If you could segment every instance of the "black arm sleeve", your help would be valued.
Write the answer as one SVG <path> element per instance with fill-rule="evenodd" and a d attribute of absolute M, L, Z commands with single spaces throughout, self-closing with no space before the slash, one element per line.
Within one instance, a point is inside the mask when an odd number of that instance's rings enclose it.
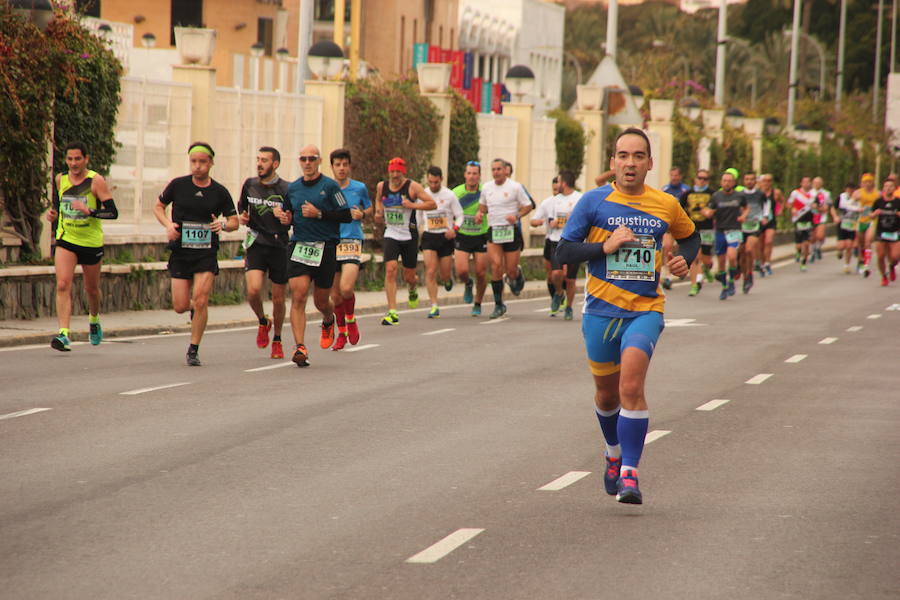
<path fill-rule="evenodd" d="M 555 253 L 556 261 L 561 264 L 573 264 L 593 260 L 605 255 L 602 243 L 594 243 L 572 242 L 561 238 Z"/>
<path fill-rule="evenodd" d="M 342 223 L 348 223 L 352 221 L 351 212 L 349 208 L 338 210 L 321 210 L 322 220 L 329 221 L 334 221 Z"/>
<path fill-rule="evenodd" d="M 683 239 L 678 239 L 679 248 L 676 256 L 683 256 L 689 266 L 692 264 L 696 257 L 700 248 L 700 237 L 699 232 L 695 229 L 693 233 L 688 237 Z"/>
<path fill-rule="evenodd" d="M 102 208 L 91 211 L 91 216 L 100 219 L 104 219 L 113 220 L 118 218 L 118 212 L 113 198 L 109 198 L 108 200 L 100 202 Z"/>

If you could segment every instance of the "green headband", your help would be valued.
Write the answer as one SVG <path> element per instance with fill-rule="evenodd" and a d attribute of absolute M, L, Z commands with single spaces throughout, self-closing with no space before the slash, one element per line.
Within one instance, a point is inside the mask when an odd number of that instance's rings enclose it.
<path fill-rule="evenodd" d="M 196 152 L 201 152 L 205 153 L 211 157 L 215 156 L 214 155 L 211 149 L 204 145 L 195 145 L 189 149 L 189 154 Z"/>

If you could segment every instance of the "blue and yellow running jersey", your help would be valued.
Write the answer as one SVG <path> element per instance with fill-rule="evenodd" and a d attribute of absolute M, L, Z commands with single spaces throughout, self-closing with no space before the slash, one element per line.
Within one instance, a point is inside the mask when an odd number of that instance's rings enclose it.
<path fill-rule="evenodd" d="M 645 186 L 643 195 L 633 196 L 622 193 L 611 183 L 584 194 L 569 217 L 562 235 L 563 239 L 573 242 L 602 243 L 621 225 L 629 227 L 639 239 L 616 253 L 590 261 L 588 265 L 584 313 L 619 318 L 630 318 L 649 311 L 664 312 L 665 295 L 659 287 L 659 274 L 662 263 L 662 239 L 664 233 L 670 233 L 677 239 L 688 238 L 694 231 L 694 224 L 676 199 L 660 190 Z"/>

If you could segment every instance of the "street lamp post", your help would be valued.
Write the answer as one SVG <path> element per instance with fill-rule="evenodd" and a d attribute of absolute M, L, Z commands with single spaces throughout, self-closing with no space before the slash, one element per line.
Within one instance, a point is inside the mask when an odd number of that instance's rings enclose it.
<path fill-rule="evenodd" d="M 727 35 L 727 0 L 720 0 L 718 19 L 716 62 L 714 99 L 717 106 L 723 106 L 725 99 L 725 71 Z"/>
<path fill-rule="evenodd" d="M 884 0 L 879 0 L 878 7 L 877 27 L 875 57 L 875 66 L 873 90 L 873 99 L 872 103 L 873 109 L 873 121 L 878 122 L 880 86 L 881 54 Z"/>
<path fill-rule="evenodd" d="M 838 51 L 838 60 L 836 78 L 835 103 L 835 110 L 840 112 L 843 84 L 843 73 L 845 49 L 846 20 L 847 4 L 847 0 L 841 0 Z"/>
<path fill-rule="evenodd" d="M 799 27 L 801 8 L 801 0 L 794 0 L 794 9 L 791 39 L 791 47 L 789 77 L 789 93 L 787 115 L 787 128 L 792 128 L 794 124 L 794 117 L 796 101 L 797 85 L 797 67 L 799 44 Z"/>

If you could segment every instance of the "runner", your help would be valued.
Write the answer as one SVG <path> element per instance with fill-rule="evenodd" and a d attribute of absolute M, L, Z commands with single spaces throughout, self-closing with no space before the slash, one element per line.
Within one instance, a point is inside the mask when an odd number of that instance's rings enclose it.
<path fill-rule="evenodd" d="M 718 271 L 715 277 L 723 286 L 719 299 L 724 300 L 735 294 L 735 280 L 738 273 L 737 262 L 737 250 L 743 239 L 741 224 L 747 211 L 746 198 L 735 189 L 736 179 L 729 170 L 722 174 L 720 181 L 721 189 L 713 193 L 708 206 L 701 212 L 708 218 L 715 218 L 715 250 Z"/>
<path fill-rule="evenodd" d="M 274 328 L 270 358 L 277 359 L 284 358 L 281 336 L 285 314 L 285 290 L 287 282 L 287 256 L 288 228 L 275 217 L 273 209 L 281 207 L 288 191 L 288 182 L 279 178 L 277 173 L 280 163 L 280 152 L 273 147 L 263 146 L 257 151 L 257 177 L 249 178 L 244 182 L 238 202 L 239 223 L 248 227 L 247 234 L 243 244 L 245 252 L 245 276 L 247 301 L 259 321 L 256 343 L 258 348 L 266 348 L 269 343 L 269 334 Z M 265 315 L 261 292 L 266 272 L 272 284 L 272 319 Z"/>
<path fill-rule="evenodd" d="M 830 191 L 824 188 L 824 182 L 822 177 L 817 176 L 812 181 L 812 192 L 817 201 L 817 211 L 813 214 L 814 228 L 811 237 L 811 244 L 812 262 L 817 259 L 822 260 L 822 249 L 826 236 L 826 227 L 833 208 L 833 200 Z"/>
<path fill-rule="evenodd" d="M 365 183 L 350 178 L 352 164 L 350 152 L 346 149 L 338 149 L 331 152 L 330 161 L 334 176 L 350 209 L 352 222 L 340 224 L 340 242 L 336 250 L 337 267 L 331 292 L 331 297 L 335 312 L 338 329 L 338 333 L 333 348 L 334 352 L 343 349 L 348 341 L 352 345 L 358 344 L 360 337 L 357 320 L 355 316 L 355 285 L 362 265 L 361 258 L 364 236 L 362 222 L 364 218 L 372 216 L 373 209 Z"/>
<path fill-rule="evenodd" d="M 742 192 L 745 198 L 748 210 L 741 224 L 741 229 L 743 233 L 743 245 L 741 255 L 741 267 L 744 278 L 742 286 L 742 292 L 747 295 L 754 284 L 753 269 L 754 263 L 760 263 L 760 246 L 759 242 L 764 220 L 766 220 L 766 195 L 756 187 L 756 174 L 751 171 L 745 173 L 743 178 L 744 188 Z"/>
<path fill-rule="evenodd" d="M 225 187 L 210 177 L 209 173 L 214 163 L 214 151 L 207 142 L 193 142 L 188 150 L 191 174 L 173 179 L 163 191 L 154 207 L 154 213 L 158 221 L 166 230 L 170 252 L 168 268 L 171 279 L 171 292 L 173 308 L 179 314 L 191 311 L 191 334 L 186 359 L 188 366 L 201 366 L 198 351 L 208 320 L 208 303 L 215 277 L 219 271 L 217 259 L 220 232 L 238 230 L 239 221 L 231 195 Z M 219 221 L 218 216 L 225 216 L 226 222 Z M 171 215 L 167 215 L 166 209 L 171 205 Z"/>
<path fill-rule="evenodd" d="M 437 205 L 420 184 L 407 178 L 407 169 L 405 161 L 398 157 L 390 160 L 388 167 L 388 180 L 379 182 L 376 189 L 375 223 L 386 223 L 383 246 L 385 273 L 385 291 L 389 308 L 388 312 L 382 320 L 382 325 L 397 325 L 399 321 L 396 298 L 397 284 L 398 258 L 402 260 L 404 281 L 409 285 L 408 306 L 415 309 L 418 305 L 417 277 L 416 270 L 418 259 L 418 231 L 412 213 L 416 210 L 435 210 Z"/>
<path fill-rule="evenodd" d="M 335 340 L 335 321 L 334 306 L 330 297 L 337 267 L 336 251 L 341 238 L 340 224 L 352 222 L 351 210 L 338 184 L 320 172 L 321 156 L 316 145 L 307 145 L 301 149 L 299 157 L 302 176 L 289 185 L 288 196 L 283 205 L 276 213 L 282 224 L 292 226 L 291 242 L 288 248 L 288 275 L 292 298 L 291 309 L 291 325 L 296 347 L 291 360 L 300 368 L 309 366 L 309 352 L 304 343 L 306 324 L 306 308 L 310 287 L 314 286 L 313 299 L 316 309 L 322 313 L 320 348 L 329 349 Z"/>
<path fill-rule="evenodd" d="M 694 186 L 683 197 L 683 206 L 694 223 L 700 239 L 700 251 L 691 265 L 690 272 L 691 288 L 688 295 L 695 296 L 701 291 L 704 277 L 710 283 L 714 280 L 711 272 L 712 262 L 712 252 L 715 241 L 714 221 L 702 213 L 708 206 L 713 192 L 709 185 L 710 177 L 709 171 L 705 169 L 699 169 L 694 179 Z"/>
<path fill-rule="evenodd" d="M 684 195 L 690 190 L 690 186 L 683 183 L 683 176 L 680 168 L 676 166 L 670 169 L 670 179 L 669 183 L 662 187 L 662 191 L 671 195 L 682 202 L 682 208 L 686 207 L 683 201 Z M 671 278 L 667 267 L 663 264 L 663 270 L 664 276 L 662 284 L 665 290 L 670 290 L 672 286 Z M 674 242 L 670 234 L 666 233 L 664 236 L 664 252 L 673 249 Z"/>
<path fill-rule="evenodd" d="M 104 337 L 99 319 L 101 301 L 100 276 L 104 239 L 101 219 L 116 219 L 119 214 L 104 178 L 96 172 L 88 168 L 90 158 L 85 145 L 80 142 L 71 142 L 65 148 L 67 173 L 57 175 L 55 182 L 58 195 L 46 217 L 51 224 L 58 219 L 55 235 L 54 260 L 56 283 L 56 308 L 60 332 L 49 342 L 52 348 L 61 351 L 71 351 L 69 332 L 72 310 L 72 286 L 76 264 L 82 265 L 83 283 L 88 302 L 89 314 L 89 339 L 92 345 L 99 345 Z"/>
<path fill-rule="evenodd" d="M 758 270 L 762 276 L 770 276 L 774 274 L 771 266 L 771 257 L 777 225 L 777 217 L 783 209 L 784 199 L 782 191 L 774 186 L 773 176 L 769 174 L 762 174 L 759 180 L 759 187 L 766 197 L 765 216 L 762 222 L 762 232 L 760 239 L 762 264 Z"/>
<path fill-rule="evenodd" d="M 423 231 L 421 245 L 425 267 L 426 286 L 431 304 L 431 308 L 427 318 L 440 318 L 440 311 L 438 305 L 438 285 L 437 276 L 439 268 L 444 288 L 448 292 L 453 288 L 452 267 L 455 237 L 463 222 L 463 211 L 456 194 L 443 185 L 443 173 L 439 166 L 430 166 L 427 172 L 428 192 L 437 205 L 436 209 L 417 212 L 417 226 Z"/>
<path fill-rule="evenodd" d="M 811 179 L 807 176 L 802 176 L 799 188 L 792 191 L 788 200 L 792 213 L 792 220 L 795 231 L 795 240 L 797 256 L 800 258 L 801 272 L 806 272 L 810 249 L 810 237 L 814 226 L 813 218 L 817 208 L 817 201 L 811 189 Z"/>
<path fill-rule="evenodd" d="M 457 279 L 464 284 L 464 303 L 473 303 L 471 316 L 476 317 L 481 315 L 481 307 L 487 284 L 487 221 L 477 225 L 475 217 L 479 209 L 481 166 L 477 161 L 469 161 L 466 165 L 464 176 L 465 182 L 452 190 L 457 197 L 463 212 L 463 221 L 455 239 L 455 268 Z M 475 270 L 475 282 L 469 276 L 469 256 L 473 257 Z"/>
<path fill-rule="evenodd" d="M 880 195 L 879 191 L 875 189 L 874 176 L 870 173 L 864 173 L 861 178 L 861 187 L 854 192 L 854 199 L 860 207 L 860 214 L 858 222 L 857 239 L 858 258 L 857 271 L 865 277 L 870 276 L 871 245 L 872 237 L 869 231 L 872 218 L 871 214 L 873 205 Z"/>
<path fill-rule="evenodd" d="M 888 286 L 890 281 L 896 281 L 896 266 L 900 258 L 900 217 L 897 212 L 900 208 L 900 199 L 894 196 L 897 186 L 893 179 L 886 179 L 883 185 L 881 197 L 874 202 L 872 216 L 877 219 L 877 223 L 875 236 L 879 271 L 882 275 L 881 286 Z"/>
<path fill-rule="evenodd" d="M 616 138 L 611 165 L 616 171 L 615 183 L 587 192 L 578 203 L 565 228 L 557 252 L 557 260 L 564 263 L 589 261 L 582 329 L 595 386 L 595 409 L 606 444 L 606 463 L 604 482 L 607 493 L 614 494 L 620 503 L 642 504 L 642 496 L 638 483 L 638 468 L 649 423 L 649 412 L 644 390 L 650 359 L 664 326 L 663 313 L 665 298 L 659 287 L 660 265 L 665 260 L 675 276 L 685 277 L 701 243 L 690 218 L 671 196 L 643 184 L 652 163 L 649 140 L 644 131 L 629 127 Z M 661 256 L 662 234 L 669 230 L 679 243 L 678 255 Z"/>
<path fill-rule="evenodd" d="M 564 320 L 574 319 L 573 308 L 577 274 L 579 269 L 579 264 L 560 264 L 555 257 L 556 249 L 566 223 L 582 194 L 574 189 L 575 181 L 575 173 L 569 170 L 562 170 L 558 176 L 558 194 L 543 201 L 531 219 L 531 226 L 536 227 L 546 224 L 547 235 L 543 254 L 550 278 L 547 283 L 551 290 L 551 305 L 550 316 L 554 318 L 562 306 L 564 309 Z"/>
<path fill-rule="evenodd" d="M 851 182 L 845 185 L 844 192 L 840 194 L 837 205 L 835 219 L 839 224 L 837 232 L 837 240 L 838 254 L 844 259 L 844 274 L 851 273 L 850 263 L 853 251 L 856 246 L 856 240 L 860 208 L 859 204 L 852 198 L 857 187 L 855 183 Z"/>
<path fill-rule="evenodd" d="M 532 210 L 532 202 L 521 184 L 507 178 L 507 163 L 502 159 L 493 159 L 491 167 L 493 180 L 483 186 L 475 219 L 476 224 L 482 224 L 486 212 L 489 227 L 488 234 L 488 258 L 490 262 L 492 279 L 491 284 L 495 302 L 495 307 L 489 318 L 495 319 L 505 315 L 507 308 L 502 300 L 503 288 L 502 274 L 507 276 L 511 290 L 515 295 L 519 294 L 524 286 L 524 278 L 518 264 L 520 255 L 524 246 L 521 228 L 519 221 Z"/>

